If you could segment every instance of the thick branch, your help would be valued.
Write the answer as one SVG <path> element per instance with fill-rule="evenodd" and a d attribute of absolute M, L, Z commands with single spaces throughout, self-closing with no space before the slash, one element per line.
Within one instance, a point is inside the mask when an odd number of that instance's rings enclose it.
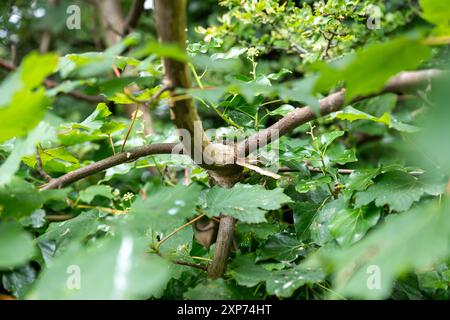
<path fill-rule="evenodd" d="M 87 101 L 85 102 L 89 102 L 98 103 L 103 102 L 106 100 L 101 96 L 92 96 L 86 95 L 83 93 L 79 91 L 73 91 L 66 93 L 69 95 L 77 99 Z M 0 68 L 2 68 L 9 71 L 14 71 L 18 68 L 12 64 L 6 61 L 7 60 L 0 59 Z M 44 80 L 44 85 L 48 88 L 53 88 L 58 87 L 59 83 L 53 80 L 47 79 Z"/>
<path fill-rule="evenodd" d="M 172 154 L 173 149 L 178 145 L 174 143 L 160 143 L 158 144 L 151 144 L 135 148 L 123 153 L 121 153 L 91 164 L 68 173 L 58 178 L 52 180 L 41 188 L 41 190 L 52 189 L 58 188 L 69 184 L 117 165 L 128 162 L 134 161 L 142 157 L 155 154 Z"/>
<path fill-rule="evenodd" d="M 222 215 L 220 221 L 215 248 L 214 257 L 211 263 L 208 268 L 208 276 L 213 279 L 218 278 L 223 276 L 226 270 L 227 266 L 227 262 L 234 235 L 235 225 L 236 220 L 232 217 Z"/>
<path fill-rule="evenodd" d="M 252 135 L 238 144 L 237 150 L 239 158 L 245 156 L 259 148 L 263 147 L 271 142 L 273 137 L 280 137 L 288 133 L 295 128 L 303 124 L 316 118 L 316 116 L 310 107 L 306 107 L 298 108 L 292 111 L 271 126 Z M 440 75 L 443 71 L 435 70 L 420 70 L 422 71 L 403 72 L 392 78 L 380 93 L 396 93 L 403 92 L 407 90 L 427 84 L 431 79 Z M 334 93 L 319 101 L 320 105 L 320 111 L 321 115 L 326 115 L 339 110 L 344 107 L 345 95 L 345 88 L 335 93 Z M 353 103 L 374 96 L 375 95 L 357 97 L 350 102 Z"/>
<path fill-rule="evenodd" d="M 177 128 L 186 130 L 188 134 L 187 138 L 185 134 L 181 139 L 186 151 L 195 161 L 199 155 L 203 155 L 203 150 L 211 144 L 205 134 L 192 98 L 175 101 L 171 100 L 171 113 L 172 119 Z M 155 8 L 156 26 L 158 35 L 160 42 L 170 44 L 176 44 L 183 50 L 185 50 L 186 36 L 185 32 L 186 26 L 186 0 L 175 0 L 171 1 L 161 0 L 155 0 Z M 168 58 L 163 58 L 165 79 L 173 90 L 169 93 L 172 98 L 176 96 L 175 88 L 191 88 L 191 83 L 188 65 L 184 62 Z"/>
<path fill-rule="evenodd" d="M 101 16 L 101 22 L 104 30 L 106 42 L 107 46 L 111 46 L 122 40 L 125 23 L 122 13 L 119 1 L 115 0 L 95 0 L 95 3 L 97 6 Z"/>

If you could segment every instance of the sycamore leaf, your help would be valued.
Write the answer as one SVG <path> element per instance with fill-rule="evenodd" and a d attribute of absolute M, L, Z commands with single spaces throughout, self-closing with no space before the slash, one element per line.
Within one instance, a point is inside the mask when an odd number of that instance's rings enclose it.
<path fill-rule="evenodd" d="M 30 234 L 22 229 L 19 224 L 12 222 L 4 222 L 0 224 L 0 270 L 10 268 L 16 267 L 25 263 L 31 258 L 35 250 L 33 240 Z"/>
<path fill-rule="evenodd" d="M 355 209 L 348 208 L 338 211 L 333 217 L 329 223 L 328 227 L 332 235 L 340 245 L 349 245 L 358 241 L 365 235 L 367 231 L 377 223 L 381 215 L 381 209 L 370 206 L 368 207 L 362 207 Z"/>
<path fill-rule="evenodd" d="M 267 211 L 279 209 L 283 203 L 291 202 L 289 197 L 283 193 L 283 189 L 279 188 L 272 190 L 266 190 L 263 186 L 257 185 L 251 185 L 238 183 L 232 188 L 228 189 L 215 186 L 209 190 L 206 196 L 206 212 L 210 217 L 222 214 L 234 217 L 242 222 L 255 223 L 265 222 L 266 220 L 264 216 Z"/>
<path fill-rule="evenodd" d="M 311 284 L 323 281 L 324 279 L 324 274 L 322 270 L 318 269 L 306 268 L 298 265 L 288 269 L 269 272 L 262 265 L 255 262 L 255 257 L 253 254 L 237 256 L 230 267 L 229 273 L 236 281 L 240 285 L 248 287 L 253 287 L 262 282 L 266 282 L 266 289 L 268 294 L 275 295 L 280 298 L 288 298 L 300 287 L 306 284 Z"/>
<path fill-rule="evenodd" d="M 129 216 L 133 219 L 132 223 L 138 228 L 144 231 L 151 230 L 159 233 L 162 237 L 185 223 L 187 218 L 192 217 L 195 213 L 194 209 L 198 200 L 201 189 L 199 185 L 193 184 L 188 187 L 178 185 L 174 187 L 163 187 L 154 191 L 147 195 L 146 199 L 139 197 L 132 205 Z"/>
<path fill-rule="evenodd" d="M 387 298 L 391 292 L 395 279 L 401 275 L 418 268 L 428 267 L 433 263 L 450 255 L 450 231 L 448 227 L 450 223 L 450 204 L 448 200 L 444 204 L 434 203 L 418 207 L 410 211 L 395 215 L 388 216 L 384 224 L 354 245 L 346 248 L 321 250 L 306 263 L 309 266 L 320 266 L 327 269 L 332 268 L 334 280 L 333 284 L 336 291 L 344 296 L 368 299 L 380 299 Z"/>
<path fill-rule="evenodd" d="M 323 281 L 325 277 L 324 273 L 321 269 L 304 267 L 300 265 L 289 269 L 272 272 L 266 281 L 266 287 L 267 293 L 274 295 L 280 298 L 287 298 L 293 295 L 296 289 L 306 284 L 312 284 Z"/>
<path fill-rule="evenodd" d="M 33 185 L 18 177 L 13 177 L 10 183 L 0 187 L 0 218 L 18 218 L 26 216 L 30 214 L 35 210 L 41 208 L 43 201 L 42 196 L 38 190 Z"/>
<path fill-rule="evenodd" d="M 160 296 L 170 278 L 170 270 L 168 262 L 156 255 L 146 254 L 146 242 L 125 232 L 114 237 L 100 239 L 97 243 L 86 247 L 79 242 L 74 242 L 60 255 L 54 258 L 51 265 L 44 270 L 26 297 L 28 299 L 145 299 Z"/>
<path fill-rule="evenodd" d="M 380 207 L 387 205 L 393 210 L 398 211 L 404 211 L 410 208 L 413 203 L 421 198 L 424 194 L 437 195 L 441 193 L 445 187 L 445 183 L 439 182 L 428 181 L 423 177 L 418 178 L 401 171 L 390 171 L 377 177 L 374 181 L 374 185 L 370 186 L 367 190 L 356 194 L 355 203 L 355 207 L 360 207 L 374 201 L 377 206 Z"/>
<path fill-rule="evenodd" d="M 283 233 L 279 233 L 274 235 L 270 236 L 266 243 L 262 248 L 257 251 L 257 261 L 263 261 L 267 260 L 272 259 L 282 262 L 290 262 L 295 260 L 300 256 L 305 254 L 305 247 L 304 243 L 296 238 L 294 234 Z"/>
<path fill-rule="evenodd" d="M 265 269 L 260 265 L 255 263 L 255 254 L 250 254 L 248 255 L 240 255 L 235 258 L 232 263 L 230 267 L 230 272 L 229 272 L 239 285 L 248 287 L 252 287 L 256 285 L 261 282 L 265 281 L 269 276 L 270 272 Z"/>
<path fill-rule="evenodd" d="M 112 188 L 110 186 L 106 185 L 93 185 L 81 191 L 80 192 L 79 196 L 81 201 L 88 203 L 91 203 L 94 198 L 94 197 L 99 196 L 111 199 L 113 198 L 112 192 Z"/>
<path fill-rule="evenodd" d="M 7 159 L 0 167 L 0 186 L 4 185 L 9 183 L 16 172 L 19 168 L 22 157 L 29 154 L 35 154 L 36 150 L 36 146 L 38 142 L 45 140 L 49 141 L 53 139 L 54 135 L 54 129 L 44 122 L 41 122 L 36 128 L 32 130 L 26 138 L 18 140 L 15 144 L 15 149 L 11 153 Z"/>
<path fill-rule="evenodd" d="M 341 111 L 335 112 L 335 117 L 342 120 L 346 120 L 352 122 L 358 120 L 368 120 L 384 124 L 391 128 L 395 129 L 402 132 L 416 132 L 419 130 L 417 127 L 407 124 L 403 123 L 396 119 L 387 112 L 386 112 L 380 117 L 376 117 L 374 116 L 356 109 L 351 106 L 348 106 Z"/>

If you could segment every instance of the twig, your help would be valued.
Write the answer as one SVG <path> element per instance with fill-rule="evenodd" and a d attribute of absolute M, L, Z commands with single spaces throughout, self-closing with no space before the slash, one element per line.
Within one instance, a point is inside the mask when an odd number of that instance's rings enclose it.
<path fill-rule="evenodd" d="M 129 11 L 125 21 L 123 33 L 125 35 L 131 31 L 137 24 L 141 15 L 143 12 L 145 0 L 134 0 Z"/>
<path fill-rule="evenodd" d="M 192 267 L 200 269 L 204 271 L 207 271 L 207 266 L 205 266 L 193 263 L 181 261 L 174 261 L 175 264 L 186 266 Z"/>
<path fill-rule="evenodd" d="M 117 215 L 118 214 L 125 214 L 129 212 L 128 210 L 124 210 L 114 209 L 106 207 L 93 206 L 89 205 L 76 205 L 75 208 L 82 209 L 97 209 L 97 210 L 113 214 Z"/>
<path fill-rule="evenodd" d="M 154 154 L 171 154 L 174 149 L 178 145 L 175 143 L 159 143 L 157 144 L 152 144 L 139 147 L 130 150 L 126 152 L 115 155 L 75 170 L 53 180 L 41 187 L 41 190 L 53 189 L 61 187 L 102 171 L 120 164 L 134 161 L 139 158 Z"/>
<path fill-rule="evenodd" d="M 125 146 L 135 122 L 139 109 L 139 104 L 143 103 L 137 100 L 132 100 L 137 103 L 136 108 L 133 114 L 132 121 L 128 129 L 122 145 L 121 150 L 120 152 L 123 153 Z M 148 107 L 154 103 L 165 91 L 169 90 L 169 86 L 164 85 L 148 100 L 144 103 L 144 107 Z M 130 94 L 128 96 L 132 98 Z"/>
<path fill-rule="evenodd" d="M 112 135 L 110 134 L 108 134 L 109 140 L 111 146 L 112 152 L 113 150 L 113 155 L 116 155 L 116 153 L 114 145 L 112 138 Z"/>
<path fill-rule="evenodd" d="M 179 227 L 174 230 L 169 234 L 161 240 L 158 243 L 158 248 L 166 241 L 172 236 L 181 230 L 199 220 L 205 216 L 205 214 L 203 214 L 196 217 L 183 225 Z"/>
<path fill-rule="evenodd" d="M 38 146 L 36 149 L 36 166 L 39 173 L 46 181 L 50 182 L 53 178 L 49 175 L 47 174 L 43 168 L 43 166 L 40 154 L 40 149 Z"/>
<path fill-rule="evenodd" d="M 57 222 L 69 220 L 73 218 L 74 216 L 75 215 L 67 214 L 64 214 L 60 215 L 45 215 L 45 219 L 51 222 Z"/>
<path fill-rule="evenodd" d="M 135 122 L 139 109 L 139 104 L 136 104 L 135 110 L 133 113 L 132 120 L 130 126 L 129 126 L 123 142 L 121 147 L 121 151 L 119 152 L 123 153 L 124 151 L 125 146 Z"/>
<path fill-rule="evenodd" d="M 293 169 L 286 167 L 282 167 L 277 171 L 283 173 L 298 172 L 301 170 L 297 169 Z M 353 169 L 337 169 L 339 174 L 345 175 L 349 175 L 355 172 L 355 170 Z M 308 170 L 311 172 L 318 173 L 322 173 L 322 172 L 321 168 L 311 167 L 313 166 L 307 166 Z M 423 174 L 423 171 L 411 171 L 407 173 L 413 176 L 419 176 Z"/>

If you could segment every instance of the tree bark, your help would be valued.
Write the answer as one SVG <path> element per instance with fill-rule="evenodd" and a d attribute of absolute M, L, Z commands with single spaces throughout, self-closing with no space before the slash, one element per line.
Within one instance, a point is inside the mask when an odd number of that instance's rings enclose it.
<path fill-rule="evenodd" d="M 104 40 L 109 47 L 121 41 L 127 30 L 135 25 L 140 15 L 140 9 L 143 10 L 143 5 L 142 1 L 137 1 L 133 2 L 132 7 L 128 16 L 125 20 L 118 1 L 114 0 L 96 0 L 96 4 L 99 10 L 102 24 L 104 31 Z M 154 133 L 153 120 L 150 111 L 147 107 L 140 105 L 138 109 L 142 112 L 142 118 L 144 125 L 144 131 L 145 135 L 150 135 Z M 132 104 L 130 105 L 126 105 L 124 109 L 127 117 L 131 118 L 136 109 L 136 105 Z M 124 74 L 128 74 L 128 69 L 125 69 Z M 131 90 L 137 90 L 137 87 L 132 87 Z"/>

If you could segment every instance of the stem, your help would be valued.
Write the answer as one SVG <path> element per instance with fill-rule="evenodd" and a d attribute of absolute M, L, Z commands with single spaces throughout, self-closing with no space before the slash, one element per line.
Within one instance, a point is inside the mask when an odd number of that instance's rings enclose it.
<path fill-rule="evenodd" d="M 113 155 L 116 155 L 116 151 L 115 150 L 114 145 L 111 134 L 108 134 L 110 145 L 113 152 Z"/>
<path fill-rule="evenodd" d="M 133 115 L 132 121 L 128 129 L 123 143 L 121 149 L 120 153 L 123 153 L 125 146 L 132 129 L 134 124 L 137 117 L 139 106 L 139 104 L 137 104 Z"/>
<path fill-rule="evenodd" d="M 128 213 L 128 210 L 123 210 L 115 209 L 104 207 L 93 206 L 87 205 L 76 205 L 75 208 L 84 209 L 95 209 L 109 213 L 114 214 L 123 214 Z"/>
<path fill-rule="evenodd" d="M 192 224 L 200 219 L 206 215 L 204 214 L 198 216 L 181 226 L 177 228 L 165 237 L 160 241 L 158 242 L 157 247 L 158 248 L 166 241 L 175 234 L 186 227 Z"/>
<path fill-rule="evenodd" d="M 207 271 L 208 268 L 205 266 L 193 263 L 181 261 L 174 261 L 174 263 L 179 265 L 188 266 L 203 270 L 203 271 Z"/>
<path fill-rule="evenodd" d="M 42 161 L 40 155 L 40 149 L 39 145 L 36 149 L 36 163 L 37 169 L 40 175 L 48 182 L 52 181 L 52 177 L 46 173 L 43 167 Z"/>

